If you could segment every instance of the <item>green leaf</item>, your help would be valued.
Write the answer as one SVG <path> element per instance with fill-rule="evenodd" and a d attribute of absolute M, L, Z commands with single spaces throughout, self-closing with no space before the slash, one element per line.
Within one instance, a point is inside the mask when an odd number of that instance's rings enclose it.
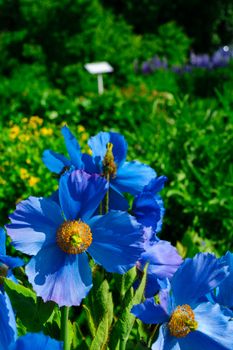
<path fill-rule="evenodd" d="M 96 332 L 90 347 L 90 350 L 96 350 L 96 349 L 100 350 L 105 349 L 108 341 L 109 336 L 109 332 L 112 324 L 113 318 L 113 306 L 112 295 L 109 289 L 109 285 L 107 280 L 103 280 L 97 291 L 96 298 L 96 303 L 98 303 L 98 311 L 100 317 L 98 321 L 96 319 Z M 93 311 L 92 314 L 93 316 Z"/>
<path fill-rule="evenodd" d="M 4 286 L 5 290 L 9 296 L 13 307 L 16 312 L 17 316 L 21 322 L 21 329 L 23 325 L 26 328 L 28 332 L 37 332 L 42 330 L 44 324 L 52 313 L 54 307 L 54 303 L 50 302 L 48 303 L 44 303 L 41 298 L 36 298 L 36 293 L 29 289 L 8 279 L 4 279 Z"/>
<path fill-rule="evenodd" d="M 146 265 L 141 282 L 135 293 L 132 287 L 128 290 L 122 303 L 122 311 L 112 331 L 110 341 L 110 348 L 116 350 L 125 348 L 126 344 L 135 321 L 135 316 L 131 312 L 132 306 L 141 302 L 143 296 L 146 283 L 147 269 L 148 265 Z"/>
<path fill-rule="evenodd" d="M 83 305 L 84 310 L 85 310 L 88 322 L 89 327 L 92 337 L 94 337 L 96 333 L 96 328 L 91 312 L 89 308 L 85 305 Z"/>

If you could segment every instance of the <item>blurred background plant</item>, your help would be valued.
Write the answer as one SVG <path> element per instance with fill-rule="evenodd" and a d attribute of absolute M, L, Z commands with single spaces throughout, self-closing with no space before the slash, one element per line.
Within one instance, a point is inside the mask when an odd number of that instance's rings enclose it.
<path fill-rule="evenodd" d="M 56 186 L 56 180 L 46 169 L 41 160 L 43 150 L 48 148 L 61 152 L 66 152 L 59 129 L 66 122 L 76 135 L 82 147 L 87 150 L 87 138 L 101 130 L 112 130 L 122 132 L 129 144 L 129 159 L 138 159 L 153 166 L 159 175 L 166 175 L 169 181 L 162 195 L 165 200 L 166 214 L 161 238 L 172 240 L 183 256 L 192 256 L 198 251 L 213 251 L 220 254 L 233 247 L 231 214 L 233 209 L 232 195 L 233 181 L 232 155 L 233 103 L 233 69 L 231 45 L 233 30 L 233 5 L 229 0 L 207 2 L 195 1 L 188 4 L 183 0 L 172 2 L 168 0 L 154 2 L 146 0 L 139 1 L 61 0 L 42 0 L 38 2 L 27 0 L 1 0 L 0 5 L 0 126 L 1 135 L 0 152 L 0 225 L 6 224 L 8 214 L 18 201 L 31 195 L 49 195 Z M 83 67 L 86 62 L 107 60 L 114 68 L 114 74 L 104 76 L 105 92 L 101 97 L 97 93 L 96 77 L 88 74 Z"/>

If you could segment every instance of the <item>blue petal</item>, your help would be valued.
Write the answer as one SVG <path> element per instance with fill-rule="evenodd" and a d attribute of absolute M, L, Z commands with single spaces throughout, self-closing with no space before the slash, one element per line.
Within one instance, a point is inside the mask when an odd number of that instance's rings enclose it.
<path fill-rule="evenodd" d="M 80 146 L 77 141 L 75 137 L 71 132 L 67 126 L 64 126 L 61 131 L 63 135 L 65 141 L 66 147 L 70 157 L 72 165 L 74 165 L 77 169 L 81 169 L 83 168 L 82 155 Z"/>
<path fill-rule="evenodd" d="M 143 323 L 150 324 L 158 324 L 166 322 L 169 320 L 169 316 L 166 312 L 159 304 L 155 304 L 154 298 L 149 298 L 151 299 L 146 299 L 146 301 L 145 302 L 140 304 L 134 305 L 131 311 L 136 317 L 143 321 Z"/>
<path fill-rule="evenodd" d="M 219 261 L 214 255 L 207 253 L 199 253 L 193 259 L 187 258 L 184 262 L 176 272 L 174 275 L 171 283 L 174 297 L 176 301 L 177 305 L 187 304 L 191 305 L 195 305 L 196 301 L 217 286 L 226 278 L 227 274 L 227 270 L 226 263 Z"/>
<path fill-rule="evenodd" d="M 95 163 L 98 164 L 103 161 L 104 157 L 106 153 L 106 147 L 109 142 L 113 144 L 113 152 L 114 160 L 119 167 L 125 160 L 127 151 L 127 144 L 123 136 L 118 133 L 110 132 L 100 132 L 95 136 L 90 138 L 88 142 L 88 144 L 92 150 L 93 158 L 95 159 Z"/>
<path fill-rule="evenodd" d="M 160 284 L 158 282 L 158 277 L 156 275 L 148 273 L 147 276 L 145 290 L 144 292 L 145 298 L 150 298 L 155 296 L 159 290 L 160 288 Z"/>
<path fill-rule="evenodd" d="M 13 242 L 12 242 L 15 248 L 26 254 L 35 255 L 39 251 L 45 240 L 46 235 L 48 240 L 55 240 L 57 229 L 64 220 L 62 216 L 61 210 L 57 204 L 49 199 L 33 197 L 29 197 L 29 199 L 21 202 L 17 205 L 14 213 L 10 215 L 11 224 L 6 225 L 8 235 L 10 236 Z"/>
<path fill-rule="evenodd" d="M 161 220 L 161 216 L 162 214 L 160 206 L 152 194 L 148 192 L 149 193 L 143 193 L 142 191 L 142 193 L 135 197 L 132 208 L 133 212 L 137 219 L 143 226 L 150 227 L 150 226 L 154 229 L 156 229 L 159 221 Z"/>
<path fill-rule="evenodd" d="M 127 199 L 119 192 L 112 187 L 110 183 L 109 194 L 109 209 L 127 211 L 129 207 L 129 205 Z"/>
<path fill-rule="evenodd" d="M 166 176 L 161 176 L 157 178 L 153 178 L 149 183 L 149 184 L 144 187 L 143 192 L 150 192 L 154 194 L 160 192 L 164 187 L 166 181 L 168 180 Z"/>
<path fill-rule="evenodd" d="M 5 293 L 0 293 L 0 350 L 7 350 L 9 345 L 13 342 L 15 341 L 17 332 L 16 331 L 16 325 L 15 318 L 10 301 L 8 297 Z"/>
<path fill-rule="evenodd" d="M 229 266 L 229 274 L 223 282 L 219 285 L 216 299 L 219 304 L 232 308 L 233 306 L 233 254 L 229 252 L 227 252 L 225 256 L 220 260 L 225 261 L 226 261 L 228 266 Z"/>
<path fill-rule="evenodd" d="M 0 254 L 5 255 L 6 253 L 6 235 L 4 229 L 0 227 Z"/>
<path fill-rule="evenodd" d="M 44 335 L 43 333 L 29 333 L 17 339 L 16 343 L 11 346 L 9 350 L 32 350 L 32 346 L 34 350 L 61 350 L 63 349 L 62 342 L 56 340 Z"/>
<path fill-rule="evenodd" d="M 43 153 L 42 159 L 47 168 L 52 172 L 57 173 L 57 174 L 61 173 L 64 167 L 70 167 L 71 165 L 71 161 L 66 158 L 66 157 L 62 155 L 57 153 L 50 150 L 45 150 Z"/>
<path fill-rule="evenodd" d="M 100 171 L 100 170 L 96 165 L 94 162 L 94 161 L 93 157 L 88 154 L 84 154 L 86 153 L 82 154 L 82 161 L 84 165 L 84 169 L 87 173 L 92 174 L 101 172 Z"/>
<path fill-rule="evenodd" d="M 142 270 L 146 263 L 149 262 L 147 273 L 148 274 L 145 293 L 145 297 L 153 297 L 160 288 L 160 284 L 159 286 L 157 279 L 163 279 L 167 278 L 171 279 L 174 274 L 182 262 L 182 258 L 179 255 L 177 251 L 169 242 L 165 241 L 158 241 L 152 245 L 145 247 L 146 251 L 142 254 L 139 260 Z"/>
<path fill-rule="evenodd" d="M 160 240 L 149 247 L 147 247 L 145 252 L 143 252 L 139 260 L 143 266 L 149 261 L 148 273 L 156 275 L 158 278 L 162 279 L 167 278 L 171 278 L 178 268 L 182 262 L 182 259 L 175 248 L 167 241 Z"/>
<path fill-rule="evenodd" d="M 165 287 L 159 291 L 159 299 L 161 307 L 170 315 L 174 310 L 176 306 L 175 305 L 174 299 L 171 293 L 171 287 L 170 283 L 168 279 L 161 281 L 167 286 Z"/>
<path fill-rule="evenodd" d="M 142 234 L 141 227 L 132 216 L 127 213 L 119 211 L 112 211 L 103 216 L 95 217 L 89 221 L 93 237 L 92 243 L 88 249 L 88 251 L 96 262 L 101 265 L 109 272 L 117 272 L 123 274 L 133 266 L 134 266 L 136 262 L 143 250 L 142 243 L 143 236 Z"/>
<path fill-rule="evenodd" d="M 139 194 L 152 178 L 154 178 L 156 175 L 155 171 L 150 167 L 134 160 L 133 162 L 126 162 L 119 167 L 117 171 L 116 178 L 112 179 L 111 182 L 117 189 L 118 191 L 123 192 L 128 192 L 134 195 Z"/>
<path fill-rule="evenodd" d="M 67 220 L 83 219 L 85 221 L 94 213 L 96 209 L 99 205 L 103 198 L 107 190 L 108 186 L 107 181 L 103 178 L 96 174 L 89 175 L 83 171 L 76 170 L 65 174 L 61 177 L 59 185 L 59 195 L 60 203 L 64 213 Z"/>
<path fill-rule="evenodd" d="M 169 332 L 167 327 L 166 324 L 161 326 L 159 332 L 159 336 L 155 343 L 152 346 L 152 350 L 181 350 L 177 340 L 177 338 L 169 336 Z M 187 350 L 191 350 L 189 349 L 184 349 Z M 202 350 L 204 349 L 200 349 L 198 350 Z M 208 350 L 210 350 L 209 348 Z"/>
<path fill-rule="evenodd" d="M 180 338 L 179 342 L 181 350 L 187 350 L 185 349 L 194 350 L 206 349 L 217 350 L 225 350 L 227 349 L 232 350 L 233 346 L 233 322 L 229 321 L 229 317 L 223 315 L 220 308 L 218 304 L 213 305 L 210 303 L 201 303 L 195 310 L 194 308 L 195 319 L 198 323 L 198 327 L 196 331 L 191 332 L 184 338 Z"/>
<path fill-rule="evenodd" d="M 87 256 L 85 253 L 75 255 L 73 254 L 66 254 L 56 245 L 49 245 L 43 247 L 37 255 L 33 257 L 26 267 L 26 273 L 30 282 L 38 296 L 41 296 L 45 302 L 50 300 L 56 302 L 60 307 L 66 305 L 64 306 L 80 305 L 83 298 L 85 298 L 92 286 L 92 277 Z"/>
<path fill-rule="evenodd" d="M 24 261 L 21 259 L 17 257 L 13 257 L 5 255 L 1 255 L 0 253 L 0 266 L 1 264 L 2 263 L 8 266 L 8 268 L 12 269 L 16 267 L 19 267 L 24 265 Z"/>

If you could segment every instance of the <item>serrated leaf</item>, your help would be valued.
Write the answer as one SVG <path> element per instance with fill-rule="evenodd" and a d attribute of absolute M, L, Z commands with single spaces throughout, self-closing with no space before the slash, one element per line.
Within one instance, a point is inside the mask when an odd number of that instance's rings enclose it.
<path fill-rule="evenodd" d="M 112 295 L 110 291 L 109 290 L 109 285 L 107 281 L 108 280 L 104 280 L 99 287 L 97 294 L 96 302 L 100 303 L 99 308 L 99 312 L 101 312 L 96 329 L 95 335 L 91 344 L 90 349 L 90 350 L 94 350 L 98 349 L 99 350 L 106 349 L 106 345 L 108 341 L 110 328 L 111 328 L 113 317 L 113 306 Z M 92 314 L 93 310 L 90 310 Z"/>
<path fill-rule="evenodd" d="M 89 327 L 92 337 L 94 337 L 96 333 L 96 327 L 91 313 L 89 309 L 86 305 L 83 305 L 83 307 L 86 313 L 88 323 Z"/>
<path fill-rule="evenodd" d="M 104 316 L 99 325 L 95 336 L 93 340 L 91 345 L 90 350 L 94 350 L 99 349 L 97 350 L 102 350 L 106 343 L 108 337 L 108 333 L 106 332 L 108 329 L 108 317 L 106 316 Z"/>
<path fill-rule="evenodd" d="M 141 282 L 139 286 L 135 292 L 134 292 L 132 287 L 126 294 L 125 298 L 122 304 L 122 311 L 121 315 L 118 319 L 112 331 L 111 336 L 110 342 L 111 348 L 116 350 L 120 348 L 120 344 L 126 344 L 131 331 L 135 320 L 135 316 L 131 312 L 132 306 L 141 302 L 143 296 L 146 283 L 147 269 L 148 265 L 146 265 Z"/>

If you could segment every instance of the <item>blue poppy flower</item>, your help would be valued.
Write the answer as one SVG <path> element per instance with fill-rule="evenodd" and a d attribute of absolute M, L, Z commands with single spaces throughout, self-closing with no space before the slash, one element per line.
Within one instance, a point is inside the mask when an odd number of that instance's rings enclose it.
<path fill-rule="evenodd" d="M 132 208 L 134 214 L 137 219 L 143 226 L 148 227 L 152 227 L 155 233 L 158 233 L 162 227 L 162 223 L 165 212 L 163 201 L 161 197 L 158 193 L 162 190 L 167 179 L 165 176 L 160 176 L 160 177 L 152 179 L 149 184 L 144 187 L 142 192 L 135 197 Z"/>
<path fill-rule="evenodd" d="M 17 334 L 15 318 L 9 298 L 6 293 L 0 291 L 0 350 L 7 350 L 10 344 L 14 342 L 16 339 Z"/>
<path fill-rule="evenodd" d="M 201 253 L 196 255 L 193 259 L 186 259 L 174 275 L 171 282 L 171 290 L 168 289 L 160 291 L 160 304 L 155 304 L 154 298 L 147 299 L 144 303 L 136 305 L 132 308 L 132 313 L 139 318 L 145 323 L 154 324 L 162 324 L 159 333 L 159 337 L 153 345 L 151 350 L 198 350 L 202 349 L 221 350 L 232 350 L 233 346 L 233 323 L 230 318 L 222 313 L 219 305 L 208 302 L 200 302 L 200 298 L 217 286 L 227 277 L 227 265 L 225 261 L 220 261 L 210 254 Z"/>
<path fill-rule="evenodd" d="M 233 264 L 233 253 L 232 253 L 228 251 L 221 259 L 220 257 L 220 261 L 226 261 L 227 264 L 229 268 L 229 274 L 219 286 L 213 291 L 207 295 L 207 299 L 213 303 L 217 303 L 221 305 L 223 309 L 224 313 L 229 314 L 232 318 L 233 316 Z"/>
<path fill-rule="evenodd" d="M 13 257 L 6 255 L 6 236 L 5 232 L 1 227 L 0 230 L 0 290 L 4 291 L 3 290 L 3 286 L 1 284 L 1 279 L 2 277 L 6 277 L 14 281 L 14 282 L 18 282 L 17 281 L 14 276 L 12 270 L 13 268 L 22 266 L 24 264 L 23 260 L 17 257 Z"/>
<path fill-rule="evenodd" d="M 18 338 L 16 342 L 10 346 L 9 350 L 31 350 L 33 346 L 33 350 L 61 350 L 63 349 L 62 342 L 56 340 L 44 335 L 43 333 L 29 333 L 25 335 Z"/>
<path fill-rule="evenodd" d="M 104 176 L 108 179 L 110 186 L 110 205 L 114 202 L 114 209 L 127 210 L 128 208 L 128 204 L 122 193 L 127 192 L 135 195 L 141 192 L 144 186 L 148 184 L 156 175 L 155 171 L 152 168 L 137 161 L 126 162 L 127 144 L 123 136 L 117 133 L 111 132 L 101 132 L 95 136 L 90 138 L 88 143 L 92 151 L 92 156 L 86 154 L 82 154 L 79 146 L 74 136 L 66 126 L 62 128 L 62 133 L 64 137 L 67 149 L 70 159 L 67 158 L 50 150 L 46 150 L 43 154 L 43 160 L 48 169 L 56 173 L 61 173 L 64 168 L 72 165 L 77 169 L 83 169 L 87 172 L 100 174 Z"/>
<path fill-rule="evenodd" d="M 26 254 L 34 255 L 26 267 L 26 273 L 37 295 L 42 297 L 44 301 L 53 300 L 60 306 L 79 305 L 92 287 L 92 279 L 87 252 L 91 255 L 95 262 L 102 265 L 108 272 L 124 273 L 135 264 L 142 251 L 142 243 L 143 237 L 140 224 L 131 216 L 127 213 L 119 211 L 111 211 L 103 216 L 92 216 L 107 191 L 107 181 L 101 176 L 88 174 L 83 171 L 76 170 L 65 174 L 61 178 L 59 184 L 59 204 L 47 198 L 40 198 L 32 197 L 18 204 L 14 213 L 10 216 L 11 224 L 7 225 L 8 233 L 12 239 L 15 248 Z"/>

